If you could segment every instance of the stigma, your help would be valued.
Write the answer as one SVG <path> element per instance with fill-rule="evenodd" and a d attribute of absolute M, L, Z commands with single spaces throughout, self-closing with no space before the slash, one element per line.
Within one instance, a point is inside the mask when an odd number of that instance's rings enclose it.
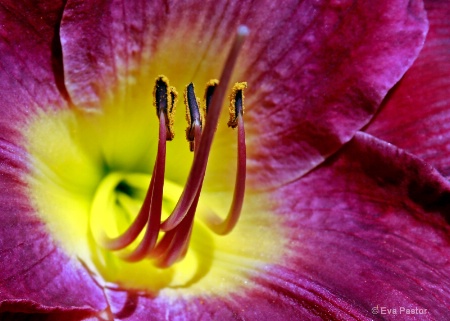
<path fill-rule="evenodd" d="M 186 138 L 190 150 L 194 155 L 191 167 L 183 191 L 171 213 L 166 219 L 162 221 L 162 209 L 164 193 L 166 154 L 166 144 L 175 138 L 174 126 L 174 118 L 178 96 L 176 89 L 169 84 L 169 79 L 162 74 L 155 79 L 153 94 L 154 106 L 159 124 L 157 152 L 152 174 L 143 203 L 137 215 L 125 231 L 118 236 L 111 238 L 103 232 L 94 236 L 97 243 L 106 250 L 114 252 L 120 259 L 129 262 L 137 262 L 147 259 L 153 261 L 156 266 L 166 268 L 183 259 L 187 253 L 207 166 L 208 160 L 222 107 L 235 63 L 244 40 L 248 34 L 248 30 L 244 25 L 238 28 L 236 36 L 219 80 L 213 78 L 204 87 L 204 98 L 202 102 L 197 97 L 193 82 L 186 85 L 184 92 L 184 102 L 186 106 Z M 246 151 L 244 121 L 244 91 L 248 83 L 242 82 L 234 85 L 231 90 L 229 111 L 231 116 L 227 126 L 237 129 L 237 164 L 234 193 L 229 210 L 224 219 L 222 214 L 209 210 L 202 218 L 203 223 L 213 232 L 220 235 L 225 235 L 231 232 L 238 222 L 244 201 L 246 174 Z"/>

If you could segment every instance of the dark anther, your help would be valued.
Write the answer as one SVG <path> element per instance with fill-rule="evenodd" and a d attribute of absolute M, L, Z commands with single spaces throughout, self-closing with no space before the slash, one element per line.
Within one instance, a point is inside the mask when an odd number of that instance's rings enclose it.
<path fill-rule="evenodd" d="M 233 128 L 237 127 L 238 123 L 238 117 L 242 117 L 244 113 L 244 96 L 243 91 L 247 86 L 247 82 L 241 82 L 235 84 L 232 91 L 229 110 L 230 114 L 230 118 L 228 124 L 228 126 Z"/>
<path fill-rule="evenodd" d="M 154 91 L 154 103 L 156 108 L 158 119 L 161 112 L 164 114 L 166 130 L 166 139 L 170 141 L 174 138 L 174 134 L 173 125 L 174 120 L 175 106 L 177 99 L 177 93 L 174 88 L 169 86 L 169 80 L 164 76 L 159 76 L 156 80 Z"/>
<path fill-rule="evenodd" d="M 167 114 L 167 109 L 169 104 L 168 99 L 168 85 L 166 81 L 163 77 L 159 77 L 156 81 L 155 88 L 155 101 L 157 112 L 157 117 L 162 111 L 166 116 Z M 170 107 L 173 108 L 173 106 Z"/>
<path fill-rule="evenodd" d="M 243 111 L 243 94 L 242 90 L 238 90 L 236 93 L 235 102 L 235 114 L 237 115 L 236 118 L 238 115 L 242 115 Z"/>
<path fill-rule="evenodd" d="M 202 122 L 199 108 L 197 99 L 194 91 L 194 87 L 191 82 L 186 88 L 185 95 L 185 100 L 187 107 L 187 111 L 186 115 L 188 123 L 188 127 L 186 130 L 186 137 L 189 142 L 193 142 L 195 137 L 194 130 L 195 126 L 202 126 Z"/>

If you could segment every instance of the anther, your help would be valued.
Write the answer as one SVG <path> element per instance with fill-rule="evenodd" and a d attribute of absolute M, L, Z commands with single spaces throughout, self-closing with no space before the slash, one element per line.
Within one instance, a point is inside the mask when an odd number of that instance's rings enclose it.
<path fill-rule="evenodd" d="M 166 76 L 160 75 L 156 80 L 154 90 L 154 105 L 156 108 L 157 116 L 159 117 L 160 112 L 163 112 L 165 119 L 165 123 L 167 132 L 166 139 L 170 141 L 174 138 L 174 132 L 173 127 L 174 121 L 175 107 L 177 100 L 177 93 L 174 87 L 169 86 L 169 82 Z"/>
<path fill-rule="evenodd" d="M 244 112 L 244 95 L 243 91 L 247 86 L 247 82 L 239 82 L 234 85 L 230 97 L 229 113 L 230 117 L 228 124 L 229 127 L 236 128 L 238 125 L 238 117 L 243 116 Z"/>
<path fill-rule="evenodd" d="M 186 137 L 190 145 L 190 150 L 194 152 L 194 144 L 196 127 L 202 129 L 202 118 L 200 113 L 199 104 L 198 100 L 195 94 L 194 87 L 191 82 L 186 88 L 184 94 L 185 101 L 186 107 L 186 119 L 188 123 L 188 126 L 186 130 Z"/>

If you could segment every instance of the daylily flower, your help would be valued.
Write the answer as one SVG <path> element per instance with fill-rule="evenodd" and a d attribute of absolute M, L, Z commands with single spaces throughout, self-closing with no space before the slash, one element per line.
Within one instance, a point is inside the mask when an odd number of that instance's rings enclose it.
<path fill-rule="evenodd" d="M 369 2 L 327 1 L 194 2 L 118 1 L 52 1 L 4 3 L 0 7 L 1 33 L 0 85 L 0 312 L 3 319 L 106 319 L 127 320 L 328 319 L 357 320 L 390 318 L 391 314 L 419 314 L 422 320 L 444 320 L 449 308 L 449 225 L 450 193 L 448 155 L 442 151 L 450 138 L 445 130 L 448 113 L 448 83 L 441 79 L 450 70 L 438 66 L 423 78 L 422 72 L 434 60 L 448 67 L 449 5 L 444 1 L 423 2 L 398 0 Z M 179 103 L 172 127 L 170 109 L 185 91 L 188 106 L 195 103 L 211 79 L 221 78 L 205 118 L 190 107 L 186 116 Z M 134 243 L 110 241 L 136 222 L 141 207 L 155 215 Z M 212 116 L 222 105 L 220 95 L 231 90 L 232 129 L 227 127 L 228 114 Z M 234 220 L 225 232 L 213 227 L 211 217 L 225 218 L 231 205 Z M 423 46 L 428 28 L 427 10 L 431 30 L 417 62 L 382 103 L 383 98 L 413 64 Z M 251 30 L 241 49 L 235 34 L 241 24 Z M 142 254 L 131 254 L 133 247 L 145 243 L 147 230 L 151 237 Z M 236 59 L 230 82 L 238 85 L 232 90 L 225 76 Z M 180 218 L 165 220 L 173 211 L 185 213 Z M 411 96 L 426 88 L 432 89 L 428 95 Z M 241 28 L 237 38 L 242 40 L 247 32 Z M 178 231 L 178 221 L 190 223 Z M 242 212 L 239 204 L 245 187 Z M 245 100 L 245 113 L 238 106 Z"/>

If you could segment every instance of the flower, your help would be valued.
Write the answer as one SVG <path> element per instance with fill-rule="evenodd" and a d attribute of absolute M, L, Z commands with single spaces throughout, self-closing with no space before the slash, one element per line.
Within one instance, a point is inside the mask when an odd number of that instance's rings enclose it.
<path fill-rule="evenodd" d="M 415 74 L 423 61 L 428 61 L 430 47 L 385 102 L 375 120 L 363 132 L 359 130 L 371 120 L 387 92 L 410 67 L 423 45 L 427 24 L 421 1 L 397 1 L 366 4 L 347 1 L 284 2 L 236 3 L 182 1 L 174 3 L 123 1 L 97 3 L 81 1 L 4 4 L 0 8 L 3 25 L 10 27 L 2 33 L 0 120 L 0 221 L 0 310 L 5 318 L 26 317 L 26 313 L 38 313 L 47 318 L 113 318 L 121 320 L 164 319 L 279 319 L 283 318 L 372 319 L 392 311 L 417 311 L 425 319 L 444 319 L 448 310 L 448 231 L 449 183 L 437 170 L 422 160 L 437 159 L 431 163 L 446 176 L 445 155 L 427 158 L 436 145 L 420 150 L 421 141 L 402 137 L 386 129 L 401 117 L 396 114 L 403 85 L 422 76 Z M 236 28 L 242 22 L 252 30 L 239 56 L 233 80 L 246 81 L 247 179 L 244 209 L 235 230 L 225 237 L 212 234 L 197 219 L 187 257 L 169 269 L 160 269 L 147 260 L 127 264 L 93 240 L 98 229 L 113 230 L 129 224 L 113 202 L 103 214 L 92 210 L 106 180 L 114 174 L 127 184 L 106 191 L 132 196 L 128 207 L 137 209 L 157 155 L 157 122 L 152 105 L 153 80 L 163 73 L 177 89 L 192 81 L 198 89 L 212 77 L 218 77 Z M 236 153 L 234 134 L 222 119 L 218 128 L 198 208 L 199 216 L 207 208 L 224 213 L 232 195 Z M 176 118 L 174 142 L 168 142 L 163 212 L 173 208 L 189 171 L 192 155 L 179 133 L 184 131 L 183 117 Z M 428 3 L 431 22 L 430 43 L 440 43 L 440 26 L 448 27 L 442 10 L 449 10 L 447 3 Z M 419 105 L 430 122 L 435 122 L 435 110 L 424 103 Z M 432 142 L 447 140 L 439 117 L 437 133 Z M 411 154 L 380 139 L 386 139 L 417 155 Z M 415 124 L 416 113 L 411 113 L 408 124 Z"/>

